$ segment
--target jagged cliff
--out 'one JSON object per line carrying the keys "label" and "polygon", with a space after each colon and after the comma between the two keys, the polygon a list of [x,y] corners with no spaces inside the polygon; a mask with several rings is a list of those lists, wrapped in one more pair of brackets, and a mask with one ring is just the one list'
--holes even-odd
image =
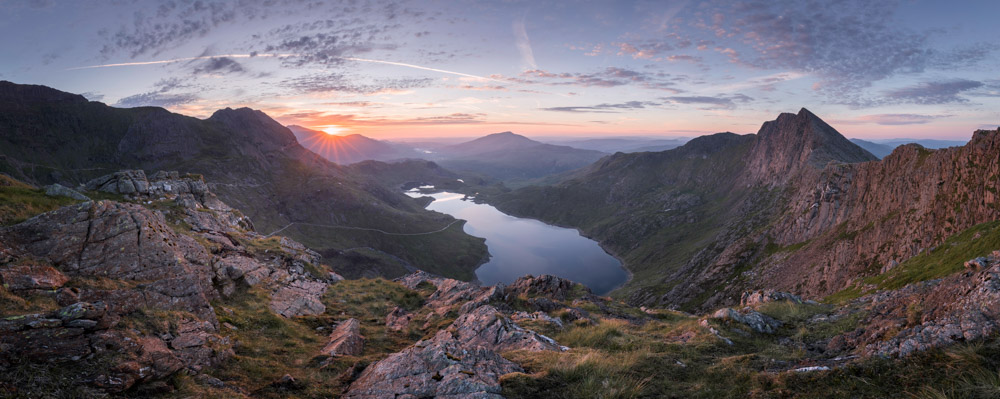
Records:
{"label": "jagged cliff", "polygon": [[797,114],[782,114],[774,121],[764,123],[756,135],[739,136],[724,134],[702,137],[679,148],[655,154],[615,154],[553,186],[529,187],[488,199],[507,212],[580,228],[624,260],[637,277],[619,292],[632,303],[705,309],[738,302],[740,292],[750,289],[774,288],[820,298],[863,284],[862,279],[876,275],[972,226],[1000,218],[996,208],[998,131],[977,131],[967,146],[931,151],[915,145],[903,146],[881,161],[849,141],[805,108]]}

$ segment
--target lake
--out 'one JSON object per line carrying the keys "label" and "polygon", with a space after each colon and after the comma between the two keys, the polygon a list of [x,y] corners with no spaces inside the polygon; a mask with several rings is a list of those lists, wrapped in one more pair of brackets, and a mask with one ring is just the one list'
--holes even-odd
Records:
{"label": "lake", "polygon": [[412,197],[430,196],[435,200],[426,208],[468,221],[464,227],[465,232],[473,236],[485,238],[491,257],[489,261],[476,270],[477,277],[483,284],[510,283],[527,274],[536,275],[551,274],[584,284],[596,294],[603,295],[623,284],[629,277],[618,260],[605,252],[596,242],[580,235],[576,230],[549,225],[536,220],[515,217],[505,214],[488,204],[477,204],[470,200],[463,200],[464,195],[446,192],[427,194],[412,191],[406,193]]}

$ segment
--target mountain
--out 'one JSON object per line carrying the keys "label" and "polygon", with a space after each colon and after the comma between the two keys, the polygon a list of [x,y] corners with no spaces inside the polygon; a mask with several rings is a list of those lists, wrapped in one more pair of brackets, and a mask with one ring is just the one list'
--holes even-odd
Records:
{"label": "mountain", "polygon": [[[719,134],[695,139],[680,148],[659,153],[617,154],[604,159],[554,185],[530,187],[495,195],[487,200],[509,213],[578,228],[624,261],[635,277],[616,294],[634,304],[672,305],[687,309],[704,309],[738,302],[741,292],[756,289],[786,290],[818,299],[853,297],[880,287],[871,281],[915,281],[947,275],[955,269],[935,269],[917,256],[940,248],[945,241],[966,242],[983,223],[1000,219],[996,194],[1000,134],[996,131],[977,131],[966,146],[931,151],[915,144],[900,147],[881,161],[851,142],[806,109],[796,114],[784,114],[764,124],[756,135]],[[961,257],[983,256],[993,249],[987,245],[974,251],[955,255]]]}
{"label": "mountain", "polygon": [[936,149],[961,146],[965,145],[968,141],[946,140],[922,139],[903,139],[891,139],[885,140],[869,141],[858,139],[851,139],[851,141],[872,153],[881,159],[888,155],[897,147],[908,144],[918,144],[925,148]]}
{"label": "mountain", "polygon": [[[171,113],[161,108],[149,107],[119,109],[46,87],[0,82],[0,172],[37,185],[57,182],[73,187],[110,172],[123,169],[173,170],[204,175],[219,198],[248,215],[262,233],[279,232],[300,241],[322,254],[347,276],[401,275],[416,267],[463,279],[473,279],[473,271],[487,252],[482,240],[464,234],[460,223],[440,233],[428,235],[403,235],[437,230],[455,221],[449,216],[424,210],[420,203],[402,194],[401,190],[328,161],[301,146],[291,131],[261,112],[245,108],[220,110],[203,120]],[[363,262],[353,262],[354,248],[368,248]],[[383,261],[368,262],[374,257]]]}
{"label": "mountain", "polygon": [[293,133],[300,144],[311,151],[333,162],[343,165],[350,164],[366,160],[390,161],[418,157],[420,154],[410,147],[385,141],[372,139],[359,134],[342,135],[331,135],[324,132],[308,129],[301,126],[291,125],[287,128]]}
{"label": "mountain", "polygon": [[896,147],[885,144],[881,144],[868,141],[860,139],[851,139],[851,143],[852,142],[863,148],[880,159],[881,159],[890,154],[893,150]]}
{"label": "mountain", "polygon": [[[995,367],[985,360],[996,354],[1000,295],[1000,252],[966,262],[969,268],[930,283],[888,290],[841,305],[818,304],[787,292],[764,290],[744,292],[738,305],[695,315],[662,308],[636,307],[591,293],[586,287],[554,276],[524,276],[508,285],[482,286],[417,271],[394,280],[374,279],[345,280],[331,271],[318,254],[290,238],[262,236],[242,213],[219,200],[203,176],[160,171],[149,178],[140,170],[124,170],[100,177],[82,187],[87,195],[114,198],[90,201],[55,196],[5,176],[0,182],[0,199],[19,194],[9,205],[35,205],[30,219],[0,228],[0,391],[11,397],[225,397],[244,398],[327,397],[552,397],[588,397],[609,393],[629,397],[743,397],[761,395],[800,397],[894,397],[916,392],[993,392]],[[688,149],[688,155],[706,155],[712,145],[734,142],[747,147],[752,136],[719,135]],[[947,245],[967,253],[966,243],[952,242]],[[1000,228],[993,224],[979,240]]]}
{"label": "mountain", "polygon": [[434,155],[436,161],[446,168],[458,171],[482,174],[501,179],[525,179],[536,178],[559,173],[589,165],[606,154],[596,151],[579,149],[542,143],[510,132],[503,132],[489,135],[470,141],[438,148]]}
{"label": "mountain", "polygon": [[570,146],[576,148],[594,150],[608,153],[623,152],[627,153],[632,152],[655,152],[662,151],[678,147],[685,143],[688,139],[666,139],[644,138],[595,138],[591,139],[577,139],[573,140],[557,139],[543,140],[550,144]]}

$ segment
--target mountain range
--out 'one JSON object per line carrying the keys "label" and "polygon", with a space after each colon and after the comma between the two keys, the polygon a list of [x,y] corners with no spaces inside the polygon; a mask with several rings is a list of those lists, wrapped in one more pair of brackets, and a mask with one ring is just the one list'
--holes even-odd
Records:
{"label": "mountain range", "polygon": [[[435,148],[442,160],[364,161],[340,165],[302,146],[293,132],[258,110],[226,108],[200,120],[153,107],[119,109],[46,87],[0,83],[0,395],[16,397],[513,397],[995,397],[1000,323],[1000,130],[976,130],[966,144],[933,150],[918,144],[898,145],[880,160],[805,108],[763,123],[756,134],[721,133],[699,137],[667,151],[610,154],[545,144],[508,132]],[[524,276],[508,285],[483,286],[473,282],[473,271],[488,255],[483,241],[465,234],[460,220],[424,209],[428,199],[404,196],[401,189],[428,185],[474,195],[506,212],[577,229],[623,261],[633,278],[609,297],[595,295],[585,286],[554,276]],[[500,177],[531,182],[515,190],[495,180]]]}
{"label": "mountain range", "polygon": [[696,138],[679,148],[658,153],[617,154],[604,159],[554,185],[523,188],[489,199],[505,212],[579,228],[622,259],[635,276],[618,294],[633,304],[705,309],[738,302],[743,291],[765,288],[787,290],[817,298],[839,295],[859,295],[877,288],[868,282],[900,266],[894,273],[923,273],[907,260],[940,247],[947,238],[999,217],[996,202],[996,180],[998,136],[995,131],[977,131],[967,145],[931,151],[915,143],[899,147],[881,161],[845,138],[805,108],[797,114],[782,114],[774,121],[764,123],[756,135],[724,133]]}
{"label": "mountain range", "polygon": [[310,129],[295,125],[291,125],[287,128],[294,134],[297,140],[302,146],[332,162],[343,165],[350,164],[366,160],[391,161],[412,158],[419,158],[421,154],[411,147],[390,142],[372,139],[359,134],[341,135],[331,135],[324,132]]}
{"label": "mountain range", "polygon": [[[482,240],[465,234],[452,217],[424,210],[422,205],[380,181],[331,162],[299,145],[293,132],[261,112],[245,108],[220,110],[203,120],[176,114],[154,107],[118,109],[46,87],[0,82],[0,172],[36,185],[56,183],[74,187],[100,175],[123,169],[176,170],[204,175],[220,198],[250,216],[261,233],[278,232],[299,240],[329,259],[361,256],[344,249],[369,247],[361,262],[334,262],[345,275],[400,275],[415,267],[469,280],[487,252]],[[434,235],[397,235],[435,230],[447,225],[453,227]]]}

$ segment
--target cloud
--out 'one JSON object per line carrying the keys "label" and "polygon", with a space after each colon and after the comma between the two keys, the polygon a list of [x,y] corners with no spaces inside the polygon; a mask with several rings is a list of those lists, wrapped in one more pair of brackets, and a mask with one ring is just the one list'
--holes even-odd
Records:
{"label": "cloud", "polygon": [[752,98],[742,94],[736,94],[727,96],[723,95],[715,96],[684,96],[664,97],[663,100],[676,104],[697,105],[703,105],[702,109],[735,109],[738,103],[746,103],[754,100]]}
{"label": "cloud", "polygon": [[211,58],[205,61],[192,71],[196,74],[203,74],[224,73],[237,74],[246,72],[243,66],[238,62],[228,57],[221,57],[217,58]]}
{"label": "cloud", "polygon": [[154,84],[155,89],[151,91],[121,98],[114,106],[125,108],[144,106],[149,106],[168,107],[191,103],[200,99],[196,94],[189,92],[173,92],[179,89],[189,89],[193,87],[180,78],[172,78],[168,79],[162,79]]}
{"label": "cloud", "polygon": [[301,93],[312,93],[339,92],[368,95],[387,92],[406,90],[428,86],[435,79],[425,78],[395,78],[364,80],[337,73],[308,75],[289,79],[281,82],[282,86],[291,88]]}
{"label": "cloud", "polygon": [[953,115],[931,115],[909,114],[877,114],[875,115],[867,115],[856,118],[860,121],[867,123],[874,123],[880,125],[901,125],[924,124],[929,123],[936,119],[949,117]]}
{"label": "cloud", "polygon": [[543,110],[561,112],[586,113],[616,113],[625,110],[642,109],[648,106],[656,106],[660,104],[654,102],[636,101],[630,101],[623,103],[611,104],[605,103],[592,106],[570,106],[556,107],[540,108]]}
{"label": "cloud", "polygon": [[932,82],[924,82],[916,85],[885,91],[883,94],[889,102],[904,103],[927,104],[937,104],[960,103],[969,101],[958,94],[971,90],[980,88],[984,86],[982,82],[964,79],[953,79],[951,80]]}
{"label": "cloud", "polygon": [[676,94],[682,91],[674,87],[677,82],[670,75],[660,72],[642,72],[620,67],[608,67],[600,71],[589,73],[555,73],[538,69],[523,71],[518,78],[506,78],[497,75],[491,76],[497,78],[523,84],[541,84],[557,86],[562,85],[569,85],[585,87],[603,87],[607,88],[630,85],[635,85],[646,88],[664,90]]}
{"label": "cloud", "polygon": [[102,101],[105,97],[104,95],[96,92],[86,92],[79,95],[81,95],[90,101]]}
{"label": "cloud", "polygon": [[522,68],[527,69],[537,69],[538,67],[536,63],[531,45],[530,39],[527,33],[525,23],[525,19],[522,15],[521,19],[515,19],[512,26],[515,39],[515,44],[520,54],[522,63]]}
{"label": "cloud", "polygon": [[[734,2],[720,0],[702,4],[697,12],[687,16],[687,25],[679,34],[705,34],[713,36],[713,48],[735,63],[766,70],[790,70],[813,75],[819,79],[818,89],[837,97],[860,92],[878,81],[903,73],[918,73],[930,68],[948,68],[970,65],[980,61],[997,48],[995,43],[973,43],[954,49],[942,50],[933,47],[929,39],[934,33],[928,28],[898,22],[894,15],[904,6],[904,2],[890,0],[875,2],[864,0],[824,1],[775,1],[765,0]],[[707,44],[698,48],[710,49]],[[696,41],[702,37],[690,37]]]}

